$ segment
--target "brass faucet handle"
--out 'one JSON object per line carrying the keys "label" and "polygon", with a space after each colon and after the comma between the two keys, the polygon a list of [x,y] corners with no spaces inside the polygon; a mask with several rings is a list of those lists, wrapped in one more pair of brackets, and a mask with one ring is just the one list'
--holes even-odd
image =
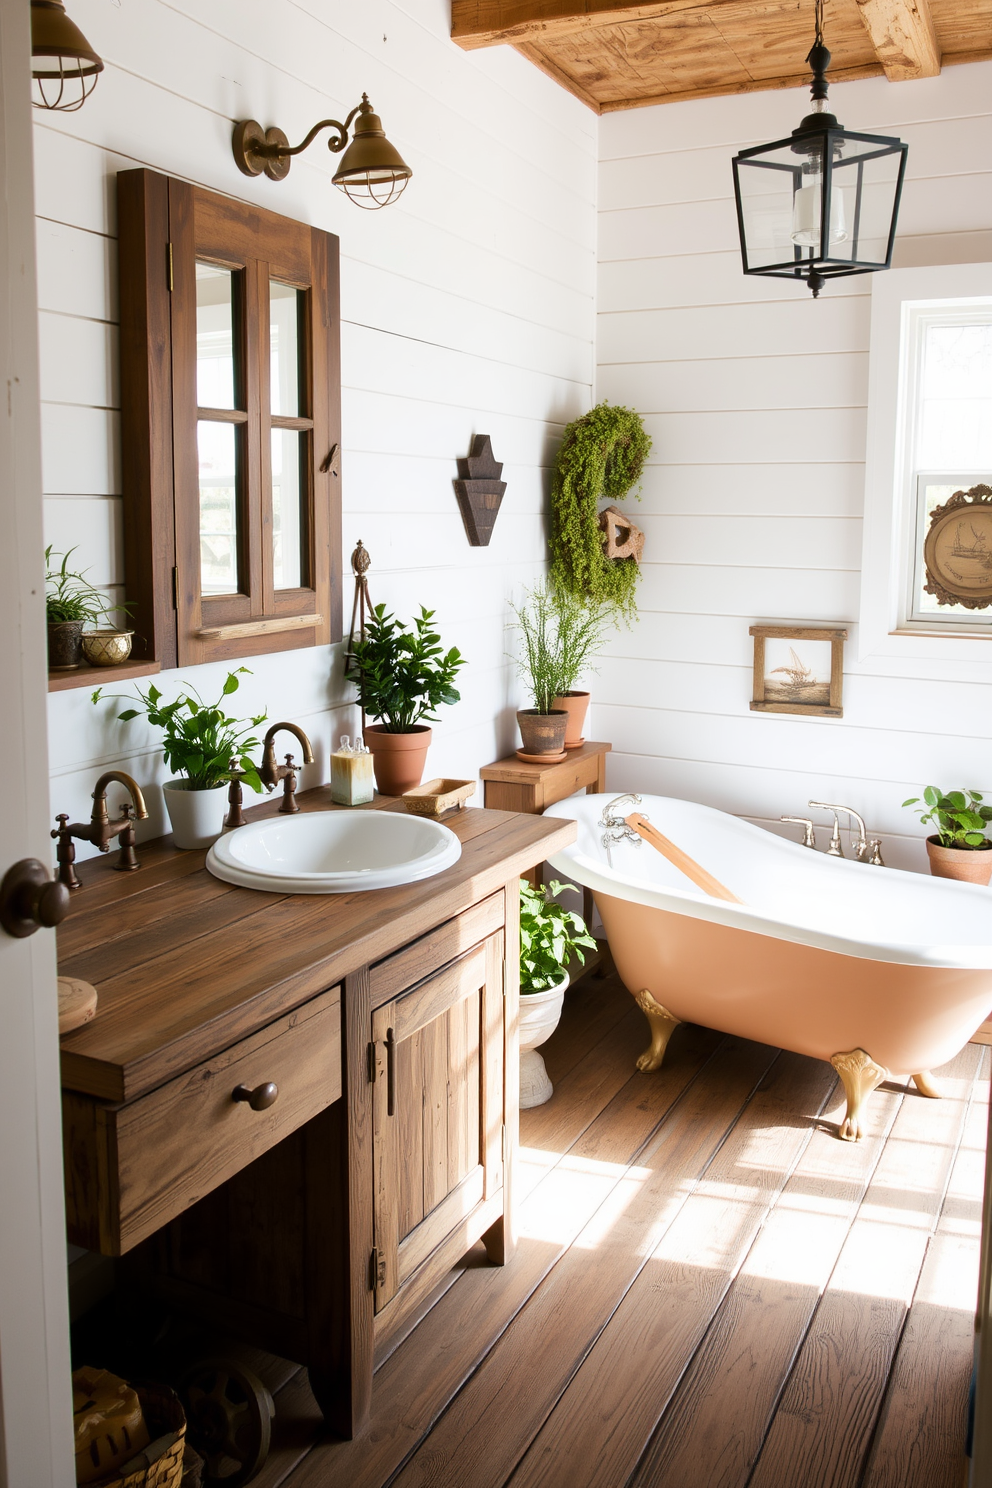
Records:
{"label": "brass faucet handle", "polygon": [[881,850],[882,844],[880,838],[875,838],[870,841],[870,847],[871,855],[869,861],[870,865],[877,866],[885,866]]}
{"label": "brass faucet handle", "polygon": [[784,823],[792,823],[804,826],[803,847],[815,850],[814,822],[810,819],[784,815],[779,818]]}
{"label": "brass faucet handle", "polygon": [[67,834],[67,824],[69,821],[69,813],[58,813],[55,819],[60,825],[56,828],[51,830],[50,835],[52,839],[58,839]]}

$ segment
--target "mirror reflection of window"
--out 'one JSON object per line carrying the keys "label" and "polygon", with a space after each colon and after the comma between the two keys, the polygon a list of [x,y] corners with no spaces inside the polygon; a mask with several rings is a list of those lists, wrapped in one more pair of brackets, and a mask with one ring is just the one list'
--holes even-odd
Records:
{"label": "mirror reflection of window", "polygon": [[304,581],[304,528],[308,435],[300,431],[272,428],[271,437],[273,524],[273,583],[276,590],[300,587]]}
{"label": "mirror reflection of window", "polygon": [[297,416],[301,413],[299,365],[300,357],[300,337],[299,333],[301,292],[294,287],[272,280],[269,285],[270,305],[270,369],[271,413],[275,415]]}
{"label": "mirror reflection of window", "polygon": [[202,408],[235,409],[234,316],[234,276],[231,270],[196,262],[196,279],[197,403]]}
{"label": "mirror reflection of window", "polygon": [[205,595],[233,594],[238,592],[238,489],[237,427],[230,423],[200,420],[197,427],[200,511],[201,592]]}

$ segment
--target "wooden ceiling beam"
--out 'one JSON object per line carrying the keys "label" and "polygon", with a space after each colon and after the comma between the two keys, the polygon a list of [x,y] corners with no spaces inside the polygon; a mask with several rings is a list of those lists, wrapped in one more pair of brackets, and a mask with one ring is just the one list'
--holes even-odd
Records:
{"label": "wooden ceiling beam", "polygon": [[451,37],[461,48],[469,50],[505,44],[522,45],[535,44],[626,22],[657,19],[683,10],[704,8],[709,0],[656,0],[652,3],[631,4],[628,0],[451,0]]}
{"label": "wooden ceiling beam", "polygon": [[928,0],[857,0],[863,23],[888,80],[902,81],[934,76],[941,72],[941,52],[936,38]]}

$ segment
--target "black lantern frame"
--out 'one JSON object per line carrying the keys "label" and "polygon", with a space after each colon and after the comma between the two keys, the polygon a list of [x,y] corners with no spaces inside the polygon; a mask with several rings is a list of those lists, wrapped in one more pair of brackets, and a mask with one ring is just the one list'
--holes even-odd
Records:
{"label": "black lantern frame", "polygon": [[[822,43],[820,5],[817,5],[817,39],[806,60],[814,71],[811,87],[813,110],[787,138],[741,151],[733,159],[735,197],[744,274],[804,280],[816,298],[826,280],[890,268],[908,148],[900,139],[847,131],[824,109],[830,53]],[[749,195],[746,185],[760,182],[759,171],[772,173],[767,178],[767,197]],[[895,169],[886,175],[865,167],[890,158]],[[770,197],[777,204],[754,207]],[[847,251],[835,251],[842,240]]]}

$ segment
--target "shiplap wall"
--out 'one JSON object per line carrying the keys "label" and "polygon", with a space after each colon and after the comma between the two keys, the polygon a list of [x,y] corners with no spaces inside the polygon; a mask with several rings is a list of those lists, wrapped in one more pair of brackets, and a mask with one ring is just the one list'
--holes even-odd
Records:
{"label": "shiplap wall", "polygon": [[[691,798],[776,827],[779,814],[805,814],[809,798],[844,802],[863,812],[893,866],[924,868],[922,830],[900,804],[924,783],[992,788],[992,687],[971,684],[964,667],[954,679],[917,676],[898,663],[857,662],[871,277],[839,281],[814,302],[806,289],[741,275],[730,161],[738,149],[788,135],[805,110],[805,93],[792,90],[689,102],[607,115],[600,122],[598,397],[638,407],[655,442],[640,505],[627,505],[647,534],[638,624],[615,638],[595,686],[597,730],[613,741],[610,784]],[[903,266],[983,261],[992,255],[992,62],[950,68],[935,79],[896,85],[873,79],[834,87],[830,106],[848,128],[900,135],[910,145],[895,261]],[[750,713],[752,645],[747,626],[758,621],[848,623],[842,721]]]}
{"label": "shiplap wall", "polygon": [[[344,548],[346,557],[360,537],[372,554],[371,595],[407,616],[421,603],[436,609],[443,640],[471,658],[460,682],[463,698],[435,728],[431,772],[467,776],[512,745],[520,690],[505,657],[507,597],[542,570],[547,469],[564,423],[588,408],[592,390],[595,275],[596,121],[589,111],[509,49],[465,54],[451,44],[445,0],[153,0],[73,0],[72,15],[107,64],[95,93],[75,115],[35,115],[46,537],[110,589],[122,580],[115,218],[115,172],[145,165],[337,232],[342,251]],[[380,213],[358,210],[329,184],[337,159],[316,143],[282,184],[242,177],[230,153],[232,121],[249,116],[281,126],[295,143],[317,119],[346,114],[365,89],[415,175],[400,203]],[[125,769],[150,789],[146,838],[165,829],[158,784],[167,776],[152,733],[139,723],[116,725],[110,707],[92,708],[86,690],[51,695],[51,810],[88,818],[94,779],[108,765]],[[327,779],[331,740],[357,726],[337,652],[325,648],[254,658],[236,709],[298,721],[311,736],[319,759],[303,783]],[[451,483],[476,431],[489,433],[509,486],[490,547],[468,547]],[[207,666],[155,679],[168,696],[184,681],[211,695],[227,667]]]}

